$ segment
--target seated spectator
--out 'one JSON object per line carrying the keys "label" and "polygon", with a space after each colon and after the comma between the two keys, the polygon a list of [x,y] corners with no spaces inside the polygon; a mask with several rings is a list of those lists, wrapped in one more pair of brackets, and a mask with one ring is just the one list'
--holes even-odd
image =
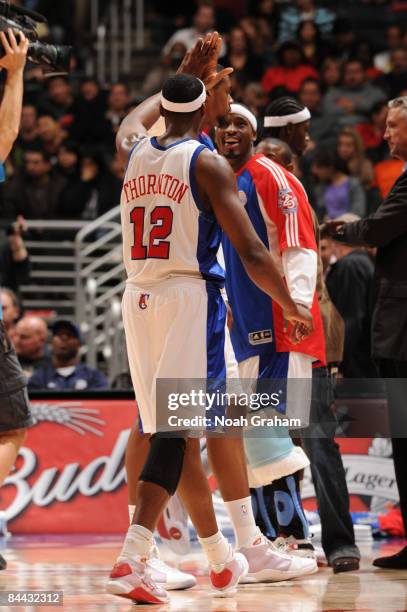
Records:
{"label": "seated spectator", "polygon": [[354,57],[356,45],[356,36],[353,27],[352,21],[346,17],[338,17],[335,21],[332,31],[333,51],[333,56],[337,58],[341,62],[347,61],[352,57]]}
{"label": "seated spectator", "polygon": [[258,118],[264,117],[264,111],[268,103],[268,96],[264,91],[259,83],[251,82],[246,85],[243,92],[242,99],[243,103],[252,111],[254,115]]}
{"label": "seated spectator", "polygon": [[50,115],[44,115],[39,118],[37,131],[41,144],[41,149],[51,158],[55,158],[59,151],[61,144],[67,137],[67,132],[61,128],[61,126]]}
{"label": "seated spectator", "polygon": [[280,16],[278,3],[274,0],[252,0],[249,9],[249,15],[243,17],[239,23],[241,27],[250,41],[253,51],[259,55],[263,55],[266,62],[273,58],[273,47],[277,39],[279,28]]}
{"label": "seated spectator", "polygon": [[5,329],[10,339],[14,342],[16,334],[16,325],[21,313],[20,303],[16,294],[11,289],[3,288],[0,291],[0,306],[2,310],[2,313]]}
{"label": "seated spectator", "polygon": [[[371,357],[371,344],[370,340],[372,304],[371,305],[374,271],[374,265],[368,253],[363,249],[334,242],[334,249],[337,261],[331,265],[326,280],[326,285],[331,299],[345,322],[345,339],[343,360],[339,368],[345,378],[365,378],[376,377],[377,373]],[[338,219],[349,222],[360,219],[354,215],[346,215]]]}
{"label": "seated spectator", "polygon": [[356,126],[356,128],[362,139],[363,144],[367,157],[374,163],[381,161],[388,156],[388,145],[384,139],[384,135],[386,127],[386,122],[388,111],[388,102],[384,100],[375,104],[371,110],[369,115],[371,120],[367,123],[361,123]]}
{"label": "seated spectator", "polygon": [[354,125],[361,122],[377,102],[387,99],[384,91],[367,82],[366,72],[360,60],[352,59],[345,63],[344,68],[342,84],[327,91],[324,98],[323,105],[324,110],[328,111],[334,107],[341,109],[345,115],[342,123],[348,125]]}
{"label": "seated spectator", "polygon": [[38,135],[38,113],[36,107],[27,103],[22,109],[20,128],[18,137],[12,151],[11,156],[13,165],[17,170],[21,169],[23,162],[23,157],[24,151],[32,147],[37,148],[41,146],[41,141]]}
{"label": "seated spectator", "polygon": [[58,151],[57,159],[57,163],[54,169],[56,173],[68,180],[75,180],[79,179],[80,169],[80,164],[79,147],[74,141],[65,140],[61,145]]}
{"label": "seated spectator", "polygon": [[319,28],[313,20],[303,20],[300,24],[297,30],[295,38],[300,44],[303,50],[307,63],[308,63],[318,69],[320,68],[324,59],[328,54],[329,48],[322,38]]}
{"label": "seated spectator", "polygon": [[59,202],[58,213],[61,217],[78,219],[91,220],[95,219],[120,203],[121,187],[122,187],[108,169],[106,164],[102,155],[96,152],[91,151],[85,152],[81,160],[80,173],[79,181],[63,187],[68,189],[69,197],[66,197],[66,192],[62,192]]}
{"label": "seated spectator", "polygon": [[71,139],[85,146],[94,146],[103,145],[111,142],[111,136],[109,132],[109,125],[106,118],[106,113],[107,107],[105,94],[100,89],[99,85],[96,80],[87,78],[81,82],[79,95],[72,106],[73,122],[69,129]]}
{"label": "seated spectator", "polygon": [[405,162],[397,159],[387,159],[377,163],[374,167],[375,182],[383,199],[386,198],[398,177],[400,176],[405,169]]}
{"label": "seated spectator", "polygon": [[62,124],[60,125],[68,126],[72,121],[72,108],[74,101],[71,85],[67,77],[61,76],[56,76],[45,81],[46,87],[46,92],[40,101],[39,106],[40,114],[45,115],[49,115]]}
{"label": "seated spectator", "polygon": [[263,58],[253,53],[250,42],[243,29],[239,27],[235,27],[230,31],[228,39],[228,52],[223,61],[225,66],[230,66],[234,68],[234,74],[247,83],[249,80],[260,80],[263,73]]}
{"label": "seated spectator", "polygon": [[101,390],[108,389],[108,382],[104,374],[96,369],[88,367],[80,362],[80,347],[82,342],[81,335],[78,327],[69,321],[61,320],[55,323],[52,330],[53,334],[51,348],[51,363],[46,366],[35,371],[28,384],[29,390],[39,390],[43,389],[54,390],[75,390],[79,391],[90,390]]}
{"label": "seated spectator", "polygon": [[167,55],[174,43],[181,42],[188,50],[196,43],[198,39],[202,37],[207,33],[213,31],[215,28],[215,12],[213,6],[207,3],[202,3],[197,9],[193,18],[193,23],[192,27],[184,28],[178,30],[172,35],[165,45],[162,51],[162,55]]}
{"label": "seated spectator", "polygon": [[165,80],[169,77],[175,74],[186,52],[186,48],[182,42],[176,42],[171,47],[168,54],[161,56],[160,64],[154,68],[147,74],[145,79],[141,88],[141,94],[146,97],[152,96],[153,95],[160,91]]}
{"label": "seated spectator", "polygon": [[282,41],[293,39],[301,22],[306,21],[313,21],[319,28],[323,36],[327,37],[332,31],[335,19],[335,14],[329,9],[322,7],[315,7],[314,0],[295,0],[295,6],[289,6],[282,11],[280,19],[280,31],[279,40]]}
{"label": "seated spectator", "polygon": [[25,230],[25,220],[20,215],[7,232],[7,237],[0,240],[0,286],[8,288],[18,292],[20,286],[28,281],[30,277],[30,263],[29,256],[24,241],[23,234]]}
{"label": "seated spectator", "polygon": [[312,172],[317,178],[318,182],[315,186],[314,190],[315,196],[315,206],[319,221],[327,217],[333,219],[343,214],[348,213],[356,214],[362,217],[366,214],[366,197],[361,183],[357,178],[346,175],[346,168],[342,160],[334,153],[329,149],[320,149],[315,152],[312,163]]}
{"label": "seated spectator", "polygon": [[111,86],[107,101],[107,105],[106,118],[110,126],[111,133],[113,138],[112,145],[114,144],[114,139],[120,125],[124,118],[128,113],[131,99],[128,87],[125,83],[117,83]]}
{"label": "seated spectator", "polygon": [[17,323],[15,331],[15,346],[18,357],[25,374],[30,379],[35,369],[44,367],[50,363],[50,357],[47,349],[48,329],[46,322],[42,318],[34,316],[25,316]]}
{"label": "seated spectator", "polygon": [[272,93],[274,97],[289,94],[297,93],[305,79],[310,77],[318,79],[318,73],[311,65],[307,64],[302,50],[299,44],[295,41],[287,41],[281,45],[278,53],[279,57],[279,65],[267,69],[261,81],[264,91],[268,93]]}
{"label": "seated spectator", "polygon": [[323,92],[329,91],[330,89],[339,85],[341,80],[341,62],[339,59],[329,56],[323,61],[322,66],[320,71],[321,81],[321,87]]}
{"label": "seated spectator", "polygon": [[387,26],[385,38],[386,39],[385,46],[385,50],[379,53],[374,56],[374,64],[377,69],[384,73],[390,72],[392,68],[391,61],[391,51],[402,47],[403,41],[403,30],[401,25],[395,23]]}
{"label": "seated spectator", "polygon": [[355,177],[359,179],[365,189],[370,189],[374,181],[374,172],[372,162],[366,158],[362,140],[357,131],[350,127],[346,127],[339,133],[336,150],[339,158],[345,163],[347,174]]}
{"label": "seated spectator", "polygon": [[401,47],[391,51],[390,59],[391,65],[391,69],[388,73],[383,75],[376,80],[377,85],[384,89],[390,99],[392,99],[399,96],[402,91],[407,88],[407,48]]}
{"label": "seated spectator", "polygon": [[58,207],[59,198],[65,183],[63,179],[51,173],[51,165],[49,156],[43,150],[27,150],[24,155],[24,169],[22,173],[13,177],[5,186],[4,191],[5,207],[8,215],[12,217],[20,214],[29,219],[45,219],[54,218]]}
{"label": "seated spectator", "polygon": [[299,91],[299,101],[308,108],[311,114],[309,132],[312,142],[320,144],[327,141],[334,141],[340,128],[338,121],[338,111],[336,110],[323,112],[322,107],[322,95],[321,86],[318,80],[309,78],[303,82]]}

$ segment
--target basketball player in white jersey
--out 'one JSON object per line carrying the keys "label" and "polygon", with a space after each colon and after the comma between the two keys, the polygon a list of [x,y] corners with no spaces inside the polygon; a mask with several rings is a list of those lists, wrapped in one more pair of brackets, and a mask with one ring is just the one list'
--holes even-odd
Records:
{"label": "basketball player in white jersey", "polygon": [[[108,591],[139,602],[162,603],[168,601],[165,590],[149,578],[145,563],[153,543],[153,533],[159,517],[170,497],[178,489],[197,532],[210,566],[210,578],[214,592],[222,596],[233,594],[238,581],[249,569],[244,555],[235,553],[219,531],[213,509],[210,489],[201,464],[199,440],[177,432],[177,438],[156,434],[156,379],[221,378],[225,376],[224,347],[225,306],[220,291],[223,281],[223,271],[215,258],[219,244],[217,220],[233,243],[253,281],[282,306],[287,320],[302,328],[300,334],[312,330],[312,318],[292,301],[270,255],[256,235],[240,203],[233,174],[226,162],[197,141],[206,99],[205,85],[200,80],[188,75],[178,75],[167,80],[162,90],[161,111],[166,123],[166,132],[160,138],[140,139],[135,145],[129,159],[121,200],[124,256],[128,279],[123,300],[123,313],[131,372],[144,431],[151,434],[149,453],[138,484],[136,511],[122,550],[110,576]],[[283,554],[280,561],[283,570],[299,561]]]}

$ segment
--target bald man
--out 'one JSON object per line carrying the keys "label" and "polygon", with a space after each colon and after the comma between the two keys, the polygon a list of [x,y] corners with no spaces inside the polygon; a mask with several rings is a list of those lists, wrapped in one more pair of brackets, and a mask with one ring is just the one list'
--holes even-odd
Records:
{"label": "bald man", "polygon": [[34,316],[26,316],[17,323],[15,337],[15,345],[18,357],[22,367],[27,377],[31,377],[35,369],[43,367],[50,363],[50,358],[47,351],[48,328],[46,323],[42,318]]}

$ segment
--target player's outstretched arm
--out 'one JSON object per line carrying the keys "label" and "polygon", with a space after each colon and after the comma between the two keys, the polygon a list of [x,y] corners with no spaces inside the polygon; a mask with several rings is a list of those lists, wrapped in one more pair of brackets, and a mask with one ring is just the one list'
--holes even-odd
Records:
{"label": "player's outstretched arm", "polygon": [[312,318],[309,312],[304,309],[299,309],[292,299],[284,282],[269,253],[255,231],[245,210],[239,199],[235,177],[229,164],[222,158],[205,151],[198,158],[196,166],[196,178],[200,193],[204,193],[207,197],[220,225],[227,235],[238,253],[247,272],[257,286],[280,304],[284,311],[287,320],[298,321],[307,325],[308,329],[312,330]]}
{"label": "player's outstretched arm", "polygon": [[[191,74],[203,80],[207,89],[212,89],[227,75],[233,72],[233,68],[226,68],[218,73],[216,68],[222,45],[222,40],[217,32],[206,35],[204,39],[199,39],[193,47],[186,54],[177,72],[184,74]],[[119,154],[125,163],[135,142],[148,134],[160,119],[160,92],[145,100],[124,119],[119,129],[116,139],[116,146]],[[161,129],[153,135],[161,135],[165,129],[164,124]]]}

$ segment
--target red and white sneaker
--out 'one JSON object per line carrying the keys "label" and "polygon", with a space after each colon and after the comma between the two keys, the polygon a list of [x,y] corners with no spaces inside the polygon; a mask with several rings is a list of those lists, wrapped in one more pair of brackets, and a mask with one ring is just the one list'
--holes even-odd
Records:
{"label": "red and white sneaker", "polygon": [[126,562],[119,562],[115,564],[110,575],[106,590],[111,594],[129,599],[136,603],[142,603],[159,604],[168,603],[169,600],[167,592],[160,585],[155,583],[146,571],[146,564],[140,561],[130,561]]}
{"label": "red and white sneaker", "polygon": [[157,526],[157,530],[163,542],[165,542],[173,552],[179,555],[187,555],[190,551],[190,539],[188,521],[188,515],[178,495],[176,494],[170,498],[166,508],[160,518]]}
{"label": "red and white sneaker", "polygon": [[211,564],[210,567],[210,580],[212,588],[212,594],[216,597],[229,597],[234,596],[237,590],[236,587],[242,577],[243,578],[247,574],[249,567],[246,558],[241,553],[233,553],[229,561],[221,565]]}
{"label": "red and white sneaker", "polygon": [[305,558],[317,559],[317,554],[313,545],[310,539],[296,539],[294,536],[284,537],[279,536],[273,543],[277,548],[292,555]]}
{"label": "red and white sneaker", "polygon": [[239,548],[239,552],[245,556],[249,565],[249,570],[247,575],[242,581],[242,583],[274,582],[279,581],[283,581],[302,576],[315,573],[318,569],[318,567],[315,559],[305,558],[292,555],[288,553],[286,548],[278,548],[263,535],[259,535],[253,542],[251,546]]}
{"label": "red and white sneaker", "polygon": [[160,558],[158,547],[154,545],[151,551],[149,559],[147,559],[146,564],[149,575],[155,583],[157,583],[168,591],[171,590],[183,590],[191,588],[197,584],[197,580],[194,576],[169,565]]}

